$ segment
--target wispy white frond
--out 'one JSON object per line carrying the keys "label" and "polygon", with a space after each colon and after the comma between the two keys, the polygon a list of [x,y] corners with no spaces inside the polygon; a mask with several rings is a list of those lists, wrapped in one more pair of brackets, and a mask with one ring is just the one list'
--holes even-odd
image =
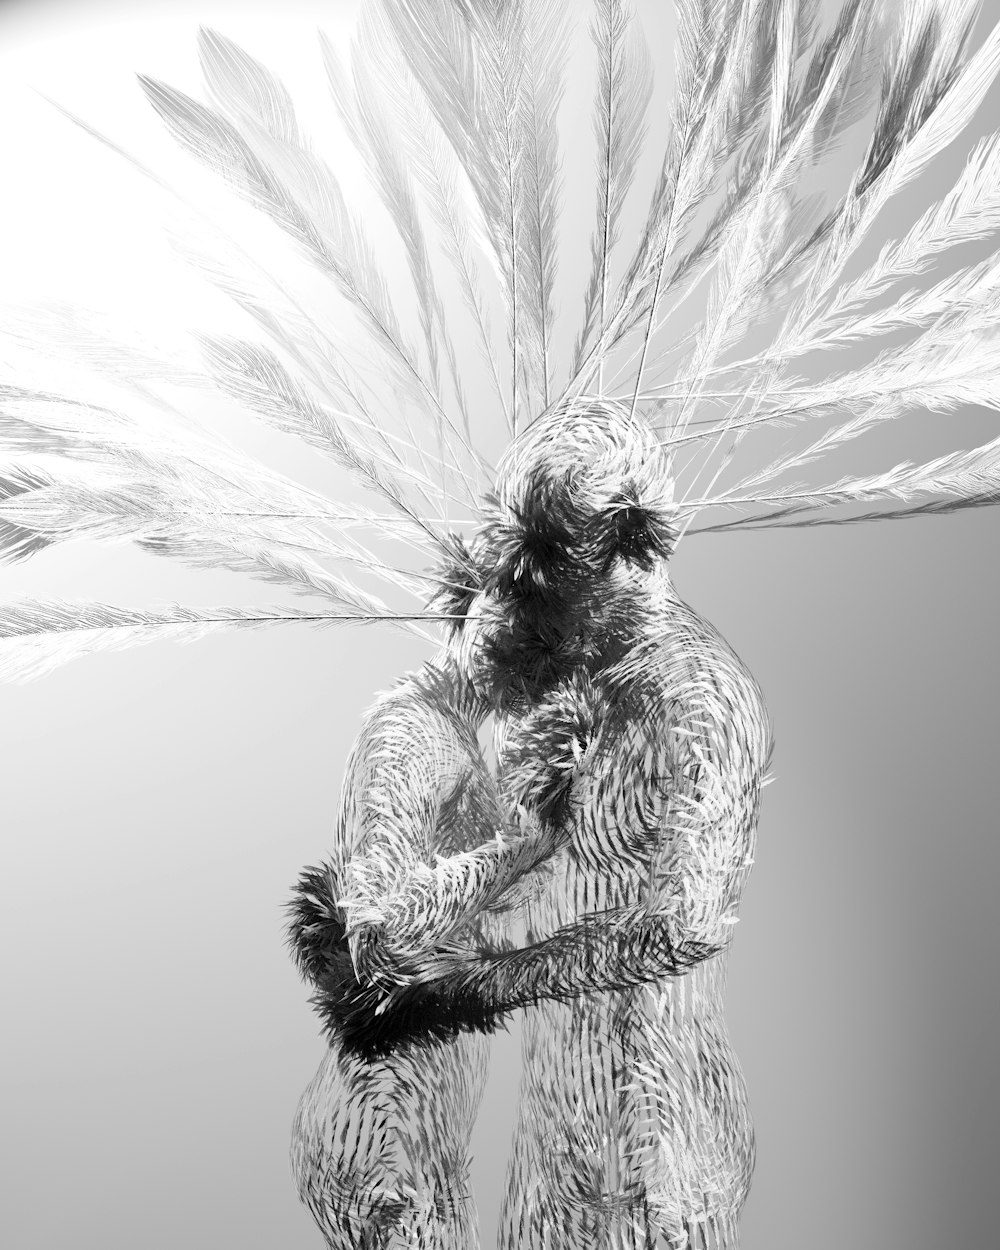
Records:
{"label": "wispy white frond", "polygon": [[[726,240],[719,252],[718,275],[712,289],[704,331],[694,350],[688,372],[697,377],[703,376],[725,349],[741,333],[767,271],[769,261],[774,259],[766,233],[768,222],[767,211],[774,193],[802,168],[802,164],[812,156],[816,130],[837,89],[849,77],[870,34],[871,21],[859,4],[848,9],[853,19],[844,27],[842,40],[836,46],[814,98],[792,127],[782,127],[783,142],[776,142],[771,157],[758,175],[753,197],[735,213],[726,230]],[[678,425],[682,426],[692,403],[690,398],[682,405]],[[700,388],[692,387],[692,398]]]}
{"label": "wispy white frond", "polygon": [[[412,579],[345,534],[346,526],[365,525],[377,533],[388,523],[362,507],[349,514],[239,452],[158,438],[120,413],[8,386],[0,399],[0,446],[13,456],[42,457],[41,466],[16,477],[21,486],[0,503],[0,521],[5,527],[4,558],[21,558],[55,542],[82,538],[104,541],[129,541],[189,564],[222,567],[290,587],[294,591],[341,601],[346,583],[325,571],[308,554],[361,564],[370,572],[412,590]],[[411,543],[421,545],[426,559],[427,529],[407,517]],[[20,478],[35,482],[29,491]]]}
{"label": "wispy white frond", "polygon": [[157,345],[144,341],[133,327],[103,318],[94,310],[84,311],[67,303],[48,302],[44,304],[0,307],[0,321],[5,337],[12,342],[37,351],[39,344],[44,344],[47,352],[56,351],[61,358],[87,365],[116,380],[127,383],[165,382],[182,386],[196,385],[199,379],[188,363]]}
{"label": "wispy white frond", "polygon": [[[443,350],[447,359],[467,441],[472,439],[457,361],[446,323],[444,309],[438,290],[415,194],[414,179],[408,163],[403,158],[397,135],[393,135],[370,71],[370,64],[383,54],[385,38],[366,13],[352,59],[353,89],[332,43],[321,34],[321,45],[331,90],[351,138],[365,160],[370,175],[404,245],[415,294],[428,360],[431,382],[436,394],[440,394],[439,354]],[[443,442],[447,434],[439,412],[439,439]]]}
{"label": "wispy white frond", "polygon": [[382,351],[398,385],[437,420],[442,420],[461,443],[461,436],[443,410],[440,396],[425,376],[399,324],[376,258],[362,231],[348,212],[338,183],[329,167],[308,149],[280,139],[249,119],[242,124],[250,139],[221,114],[165,84],[140,76],[144,91],[178,141],[296,241],[316,267],[331,280],[356,311]]}
{"label": "wispy white frond", "polygon": [[948,14],[948,0],[929,0],[914,9],[909,25],[904,21],[901,47],[894,50],[887,64],[881,105],[865,160],[855,174],[848,193],[820,232],[823,242],[813,258],[804,300],[792,310],[790,322],[810,315],[833,288],[850,259],[873,226],[886,203],[919,175],[971,120],[1000,69],[1000,23],[971,57],[966,55],[973,6],[963,1],[956,16]]}
{"label": "wispy white frond", "polygon": [[975,147],[958,181],[944,197],[925,212],[904,236],[885,245],[875,263],[858,278],[840,287],[820,317],[810,323],[811,334],[798,331],[797,342],[821,340],[816,324],[825,325],[839,321],[885,292],[897,281],[925,272],[944,251],[987,236],[1000,228],[1000,135],[983,138]]}
{"label": "wispy white frond", "polygon": [[511,418],[515,435],[522,415],[527,416],[526,402],[536,379],[530,373],[542,356],[540,310],[535,302],[523,300],[523,249],[526,245],[526,196],[525,41],[525,0],[505,4],[492,0],[468,0],[468,19],[475,49],[480,106],[477,138],[487,158],[486,176],[479,185],[488,221],[499,243],[498,255],[508,297],[509,319],[509,343],[512,359]]}
{"label": "wispy white frond", "polygon": [[536,301],[523,302],[526,180],[525,115],[525,42],[526,0],[469,0],[461,5],[439,5],[430,0],[409,0],[383,8],[412,72],[438,122],[462,163],[486,222],[486,238],[499,273],[508,320],[512,376],[510,383],[512,426],[516,429],[527,399],[538,380],[530,377],[531,364],[542,359],[540,310]]}
{"label": "wispy white frond", "polygon": [[[782,354],[786,358],[804,351],[825,350],[854,342],[864,341],[903,329],[939,329],[942,335],[952,337],[958,332],[970,332],[995,325],[1000,308],[1000,264],[994,257],[986,261],[960,270],[925,290],[915,289],[908,291],[887,307],[862,315],[846,316],[835,321],[824,318],[820,326],[814,325],[807,338],[786,348]],[[960,327],[955,318],[961,318]]]}
{"label": "wispy white frond", "polygon": [[943,335],[930,343],[920,338],[900,349],[882,352],[872,364],[804,390],[796,407],[804,414],[822,407],[836,406],[845,408],[891,398],[919,407],[945,411],[964,403],[977,404],[997,408],[1000,395],[1000,357],[996,351],[995,328],[993,334],[967,336],[963,327],[953,336]]}
{"label": "wispy white frond", "polygon": [[118,474],[158,483],[166,489],[181,480],[200,491],[207,502],[220,489],[240,494],[244,504],[262,513],[300,512],[304,515],[341,515],[326,499],[292,481],[236,449],[190,438],[186,432],[178,438],[173,430],[136,421],[126,412],[23,387],[0,385],[0,448],[14,454],[21,452],[60,455],[64,460],[90,462]]}
{"label": "wispy white frond", "polygon": [[[585,298],[584,322],[574,351],[573,374],[579,371],[585,346],[596,326],[602,334],[607,319],[610,294],[610,257],[618,238],[620,216],[633,179],[647,130],[646,116],[653,87],[652,63],[646,42],[630,8],[621,0],[599,0],[590,33],[597,50],[599,81],[594,120],[598,143],[597,174],[597,222],[592,242],[592,270]],[[598,393],[603,392],[603,362],[598,368]]]}
{"label": "wispy white frond", "polygon": [[[293,362],[302,376],[340,407],[340,419],[367,439],[369,452],[399,471],[409,472],[403,455],[412,453],[426,477],[435,458],[415,441],[389,431],[383,409],[348,356],[334,321],[320,323],[272,274],[266,272],[219,230],[193,218],[169,236],[179,255],[253,318],[267,337]],[[432,502],[418,485],[416,489],[430,509],[438,506],[439,501]],[[376,452],[371,444],[380,444]]]}
{"label": "wispy white frond", "polygon": [[[915,505],[904,510],[894,508],[840,517],[839,522],[940,513],[1000,502],[1000,438],[968,451],[950,453],[922,464],[902,463],[883,473],[864,477],[844,477],[829,485],[810,489],[796,489],[742,496],[733,495],[706,502],[705,506],[719,506],[769,509],[742,519],[741,526],[786,523],[786,518],[796,518],[796,524],[822,523],[822,517],[815,515],[803,519],[801,513],[815,514],[824,509],[876,503]],[[692,532],[716,532],[733,528],[732,524],[721,523]]]}
{"label": "wispy white frond", "polygon": [[238,115],[262,125],[268,133],[291,145],[300,145],[301,137],[291,96],[285,87],[270,71],[231,40],[217,32],[203,27],[199,32],[199,52],[203,74],[213,103],[222,111]]}
{"label": "wispy white frond", "polygon": [[406,625],[427,615],[418,613],[411,617],[353,612],[325,613],[292,608],[190,607],[174,606],[157,609],[129,609],[98,603],[71,603],[58,600],[0,604],[0,682],[24,682],[47,674],[63,664],[87,654],[121,649],[161,640],[189,643],[218,630],[257,627],[288,622],[328,625],[337,622],[387,620]]}
{"label": "wispy white frond", "polygon": [[28,558],[49,546],[54,539],[30,524],[26,526],[18,519],[16,514],[8,515],[5,509],[24,494],[30,494],[47,485],[48,479],[42,474],[23,468],[12,466],[0,470],[0,561],[11,562]]}
{"label": "wispy white frond", "polygon": [[428,201],[429,207],[458,280],[465,305],[473,317],[481,358],[487,367],[505,419],[509,426],[509,416],[500,378],[497,348],[491,335],[486,297],[480,283],[479,268],[472,244],[473,235],[481,239],[487,233],[480,206],[472,194],[462,195],[460,166],[422,92],[391,37],[387,20],[381,10],[372,10],[374,26],[376,12],[381,18],[380,27],[386,38],[369,56],[368,68],[391,112],[401,147],[406,151],[410,168]]}
{"label": "wispy white frond", "polygon": [[[302,324],[310,327],[306,337],[315,345],[332,336],[320,330],[282,283],[222,232],[202,209],[192,204],[169,183],[114,140],[57,103],[49,101],[64,116],[117,155],[167,194],[190,215],[181,238],[174,238],[174,244],[219,287],[247,312],[300,363],[303,346],[298,330]],[[329,348],[318,350],[328,381],[332,375],[334,386],[343,388],[360,413],[365,417],[364,404],[358,400],[358,383],[347,379],[342,370],[331,364]],[[335,210],[342,202],[334,180],[320,177],[313,190],[325,204],[332,203]],[[419,439],[412,433],[410,442],[425,469],[428,462],[419,447]],[[369,417],[368,424],[381,441],[386,442],[385,430]],[[288,318],[286,305],[293,309],[293,316]],[[196,224],[194,238],[191,229],[192,221]],[[334,218],[343,220],[334,210]]]}
{"label": "wispy white frond", "polygon": [[554,324],[553,290],[557,261],[557,235],[560,191],[559,144],[556,120],[564,89],[565,54],[569,35],[568,17],[563,0],[536,0],[526,5],[523,36],[523,54],[524,234],[523,251],[524,263],[518,267],[524,282],[524,304],[536,309],[538,358],[533,369],[541,384],[541,407],[549,406]]}
{"label": "wispy white frond", "polygon": [[[312,550],[328,558],[354,554],[310,518],[272,516],[226,508],[221,485],[208,505],[178,489],[169,493],[161,487],[140,483],[89,485],[56,480],[33,473],[34,488],[24,487],[0,499],[0,523],[8,540],[0,545],[0,558],[18,558],[59,541],[83,539],[118,542],[129,541],[154,554],[167,555],[191,566],[223,568],[293,589],[299,593],[342,602],[347,584],[327,571],[303,551]],[[381,571],[381,564],[368,560],[365,566],[372,572]],[[22,549],[29,536],[32,546],[30,551]],[[14,542],[15,536],[22,536],[21,546]]]}
{"label": "wispy white frond", "polygon": [[1000,70],[1000,24],[994,28],[973,55],[967,55],[967,47],[978,4],[963,0],[937,0],[935,20],[928,28],[938,40],[932,51],[931,67],[912,102],[908,115],[894,137],[903,141],[885,169],[881,198],[897,193],[923,172],[938,154],[955,140],[975,114]]}
{"label": "wispy white frond", "polygon": [[298,435],[330,456],[351,472],[367,487],[376,491],[429,536],[435,536],[419,519],[413,508],[407,501],[400,486],[346,436],[333,414],[315,401],[298,385],[273,352],[263,346],[229,338],[204,336],[203,343],[211,372],[218,385],[247,407],[280,429]]}

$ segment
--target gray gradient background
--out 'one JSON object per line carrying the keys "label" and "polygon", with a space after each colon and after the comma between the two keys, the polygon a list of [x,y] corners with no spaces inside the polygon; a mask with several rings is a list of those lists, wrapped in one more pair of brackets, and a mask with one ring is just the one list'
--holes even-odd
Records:
{"label": "gray gradient background", "polygon": [[[291,1115],[322,1053],[316,1026],[282,947],[280,907],[301,865],[320,857],[329,838],[345,756],[372,695],[422,658],[421,647],[386,628],[317,632],[296,628],[153,647],[80,661],[37,684],[0,690],[5,855],[0,908],[5,979],[0,1243],[12,1250],[308,1250],[321,1240],[295,1198],[285,1163]],[[776,727],[776,782],[766,790],[759,849],[733,957],[727,1016],[748,1078],[759,1137],[759,1166],[744,1222],[745,1250],[923,1250],[994,1245],[998,1131],[998,779],[997,548],[1000,514],[987,510],[950,518],[835,530],[691,540],[675,560],[678,590],[721,629],[763,685]],[[83,248],[97,271],[144,209],[141,192],[98,209],[107,228],[73,242],[74,221],[90,198],[99,205],[110,167],[10,81],[10,70],[82,110],[91,98],[130,100],[119,120],[143,113],[129,76],[136,68],[192,84],[196,23],[214,23],[266,59],[271,42],[246,25],[247,5],[175,6],[173,43],[149,33],[159,13],[86,4],[1,8],[5,181],[0,266],[24,278]],[[84,545],[0,572],[6,597],[51,593],[126,602],[226,601],[237,581]],[[486,1247],[493,1243],[518,1073],[517,1028],[500,1037],[476,1138],[474,1170]],[[334,32],[346,6],[280,5],[307,36],[318,17]],[[47,47],[78,47],[78,64],[45,73]],[[933,434],[917,423],[903,456],[937,449]],[[1000,113],[994,92],[973,129],[981,134]],[[961,428],[988,437],[995,416]],[[924,183],[955,173],[959,152]],[[642,8],[655,39],[658,5]],[[573,210],[589,230],[590,198]],[[59,261],[43,286],[59,291]],[[267,602],[266,586],[240,600]]]}

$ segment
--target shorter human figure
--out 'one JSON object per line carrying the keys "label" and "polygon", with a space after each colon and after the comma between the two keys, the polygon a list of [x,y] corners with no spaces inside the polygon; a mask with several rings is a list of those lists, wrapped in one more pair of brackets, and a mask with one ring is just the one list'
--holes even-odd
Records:
{"label": "shorter human figure", "polygon": [[332,1250],[421,1246],[438,1250],[470,1250],[478,1245],[475,1206],[468,1179],[469,1138],[485,1081],[488,1033],[503,1017],[470,994],[463,1001],[422,986],[408,1003],[405,989],[451,952],[502,945],[504,922],[495,908],[501,896],[508,907],[520,883],[553,852],[551,826],[509,829],[505,838],[495,786],[476,737],[488,710],[465,677],[453,649],[447,649],[380,699],[367,716],[348,763],[334,844],[328,864],[304,870],[291,903],[290,941],[300,970],[316,991],[313,1001],[323,1021],[328,1049],[297,1110],[291,1156],[299,1190]]}

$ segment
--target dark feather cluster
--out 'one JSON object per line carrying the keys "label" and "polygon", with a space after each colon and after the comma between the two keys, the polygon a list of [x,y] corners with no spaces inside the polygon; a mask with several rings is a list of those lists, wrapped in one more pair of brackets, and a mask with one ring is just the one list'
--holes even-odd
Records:
{"label": "dark feather cluster", "polygon": [[585,519],[574,503],[567,479],[550,475],[539,465],[527,475],[521,499],[510,505],[508,514],[504,515],[495,496],[487,496],[485,504],[486,521],[483,528],[483,547],[490,555],[493,565],[484,575],[484,588],[503,597],[515,597],[544,603],[565,587],[567,581],[578,575],[574,554]]}
{"label": "dark feather cluster", "polygon": [[475,598],[482,588],[482,578],[481,569],[470,546],[463,537],[454,533],[448,533],[441,542],[447,553],[435,571],[440,584],[428,604],[430,611],[439,611],[450,619],[444,623],[452,636],[459,632]]}
{"label": "dark feather cluster", "polygon": [[649,571],[658,560],[667,559],[672,555],[677,539],[676,527],[663,510],[648,507],[640,502],[637,490],[629,486],[590,523],[594,555],[603,573],[618,557]]}
{"label": "dark feather cluster", "polygon": [[596,508],[581,496],[573,470],[557,474],[543,463],[530,468],[517,498],[502,509],[496,496],[486,496],[481,543],[482,555],[492,563],[480,574],[483,587],[503,598],[530,600],[547,609],[577,588],[585,586],[596,572],[606,572],[616,557],[649,569],[655,561],[671,556],[678,537],[673,516],[666,508],[649,502],[637,481],[628,479]]}
{"label": "dark feather cluster", "polygon": [[509,805],[521,804],[547,823],[562,826],[569,815],[574,779],[585,770],[601,727],[607,720],[607,698],[585,671],[577,670],[522,717],[506,740],[500,770],[504,798]]}
{"label": "dark feather cluster", "polygon": [[346,954],[348,965],[351,961],[346,940],[343,914],[336,903],[331,868],[306,866],[302,871],[287,907],[288,921],[286,930],[287,940],[300,975],[312,984],[318,985],[328,980],[339,968],[341,953]]}
{"label": "dark feather cluster", "polygon": [[559,684],[594,653],[586,609],[582,606],[575,610],[547,614],[540,612],[532,598],[518,599],[503,611],[496,611],[485,617],[488,627],[483,637],[481,650],[483,666],[495,706],[502,712],[523,711],[536,699]]}
{"label": "dark feather cluster", "polygon": [[528,474],[520,498],[503,510],[495,496],[487,499],[481,546],[490,566],[484,569],[483,586],[494,598],[483,614],[484,631],[482,655],[497,706],[507,709],[527,703],[566,678],[588,654],[588,625],[596,618],[588,595],[591,567],[580,548],[587,529],[587,519],[574,499],[568,475],[556,476],[539,466]]}
{"label": "dark feather cluster", "polygon": [[448,1042],[467,1032],[492,1032],[504,1025],[509,1012],[495,1010],[476,989],[464,985],[446,988],[417,984],[394,992],[389,1007],[381,990],[358,982],[346,938],[343,916],[335,901],[332,873],[328,867],[305,867],[289,902],[288,939],[300,974],[317,989],[310,1001],[320,1017],[326,1037],[340,1049],[370,1062],[386,1058],[402,1048],[427,1047]]}
{"label": "dark feather cluster", "polygon": [[450,1042],[467,1033],[492,1033],[501,1027],[506,1028],[510,1011],[497,1011],[472,988],[440,989],[418,984],[397,993],[390,1007],[376,1015],[376,1001],[369,990],[339,998],[321,992],[311,1000],[319,1011],[328,1034],[336,1039],[341,1048],[369,1062],[387,1058],[401,1049],[425,1049]]}
{"label": "dark feather cluster", "polygon": [[612,618],[626,609],[621,594],[609,591],[603,580],[617,559],[647,571],[672,553],[677,536],[669,510],[641,502],[639,489],[628,482],[596,511],[584,507],[574,495],[573,475],[549,476],[539,470],[531,475],[521,498],[504,512],[491,499],[481,545],[493,563],[483,571],[483,588],[494,596],[482,612],[483,636],[481,654],[496,706],[504,710],[521,709],[543,697],[603,652],[615,627]]}

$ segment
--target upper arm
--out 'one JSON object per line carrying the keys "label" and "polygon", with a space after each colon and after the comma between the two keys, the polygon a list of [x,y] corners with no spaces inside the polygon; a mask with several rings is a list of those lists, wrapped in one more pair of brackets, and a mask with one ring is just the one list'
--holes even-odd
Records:
{"label": "upper arm", "polygon": [[412,683],[403,684],[381,698],[365,721],[349,760],[341,801],[336,840],[339,886],[345,926],[358,974],[376,973],[376,963],[405,959],[408,943],[407,934],[415,919],[407,905],[411,884],[432,869],[441,810],[461,781],[464,766],[457,734]]}
{"label": "upper arm", "polygon": [[[671,918],[678,939],[720,949],[727,944],[754,854],[761,788],[770,755],[770,729],[760,691],[736,657],[727,649],[711,655],[711,664],[693,665],[671,684],[672,697],[659,723],[663,772],[668,781],[659,818],[659,830],[648,861],[647,910]],[[633,773],[633,783],[641,787],[644,782]]]}
{"label": "upper arm", "polygon": [[341,840],[353,852],[345,857],[341,878],[346,931],[357,976],[373,983],[404,984],[421,968],[433,962],[443,946],[457,940],[476,945],[475,925],[484,909],[497,905],[508,890],[552,852],[547,835],[543,829],[509,829],[501,839],[501,814],[495,786],[471,728],[419,698],[399,698],[371,720],[352,760],[343,802]]}

